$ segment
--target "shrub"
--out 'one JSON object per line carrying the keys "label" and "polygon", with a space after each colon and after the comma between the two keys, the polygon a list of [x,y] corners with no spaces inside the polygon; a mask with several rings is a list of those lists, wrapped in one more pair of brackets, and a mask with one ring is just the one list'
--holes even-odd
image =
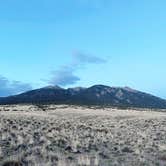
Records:
{"label": "shrub", "polygon": [[22,164],[18,161],[6,161],[5,164],[4,162],[2,166],[22,166]]}

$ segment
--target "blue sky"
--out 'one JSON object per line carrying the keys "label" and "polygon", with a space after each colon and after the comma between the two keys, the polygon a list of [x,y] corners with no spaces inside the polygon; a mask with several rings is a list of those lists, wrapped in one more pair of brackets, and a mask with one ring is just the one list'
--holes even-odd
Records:
{"label": "blue sky", "polygon": [[166,4],[166,0],[85,0],[6,0],[0,2],[0,96],[5,96],[22,92],[27,90],[44,86],[58,84],[64,87],[83,86],[90,86],[94,84],[103,84],[113,86],[127,86],[166,98],[166,68],[166,51],[165,47],[166,41],[166,12],[165,8]]}

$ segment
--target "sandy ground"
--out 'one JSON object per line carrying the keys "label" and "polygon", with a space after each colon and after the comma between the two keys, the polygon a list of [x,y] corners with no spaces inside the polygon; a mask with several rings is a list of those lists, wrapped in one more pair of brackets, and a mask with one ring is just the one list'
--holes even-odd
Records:
{"label": "sandy ground", "polygon": [[23,165],[60,166],[133,166],[156,166],[166,166],[166,113],[163,112],[147,110],[143,111],[133,110],[122,110],[107,108],[90,108],[73,106],[59,105],[61,106],[51,105],[47,106],[21,105],[17,105],[13,106],[0,106],[0,165],[4,165],[5,163],[15,161]]}

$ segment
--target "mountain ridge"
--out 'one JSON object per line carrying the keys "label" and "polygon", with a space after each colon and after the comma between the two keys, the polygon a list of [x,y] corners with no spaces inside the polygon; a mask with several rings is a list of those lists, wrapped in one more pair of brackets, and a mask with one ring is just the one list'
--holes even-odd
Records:
{"label": "mountain ridge", "polygon": [[44,104],[48,103],[63,104],[69,104],[90,105],[101,105],[108,106],[129,107],[152,108],[161,108],[165,109],[166,107],[166,100],[163,99],[150,94],[133,89],[129,87],[112,87],[104,85],[94,85],[88,88],[80,87],[71,88],[65,89],[60,87],[56,85],[57,86],[49,86],[33,90],[16,95],[7,97],[1,97],[0,100],[0,104],[12,104],[33,103],[39,103]]}

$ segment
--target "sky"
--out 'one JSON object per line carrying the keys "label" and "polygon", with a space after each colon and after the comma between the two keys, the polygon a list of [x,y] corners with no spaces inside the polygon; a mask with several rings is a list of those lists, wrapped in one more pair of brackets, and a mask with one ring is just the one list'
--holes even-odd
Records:
{"label": "sky", "polygon": [[166,99],[166,46],[166,9],[166,0],[70,0],[1,0],[0,3],[0,96],[6,96],[16,94],[33,89],[51,85],[59,85],[65,88],[79,86],[88,87],[97,84],[102,84],[110,86],[126,86],[162,97]]}

